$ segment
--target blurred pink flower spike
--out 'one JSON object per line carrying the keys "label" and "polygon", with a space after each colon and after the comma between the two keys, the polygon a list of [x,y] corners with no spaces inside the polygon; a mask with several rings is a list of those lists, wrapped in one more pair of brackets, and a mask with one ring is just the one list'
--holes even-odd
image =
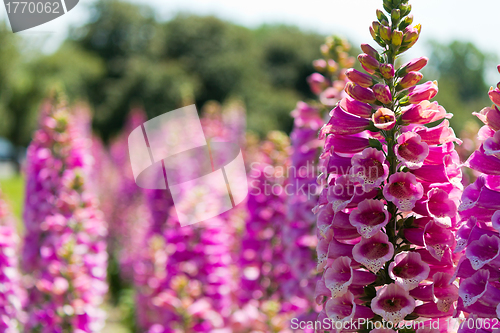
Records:
{"label": "blurred pink flower spike", "polygon": [[188,225],[203,221],[219,215],[233,208],[244,200],[248,193],[248,185],[242,153],[237,144],[228,142],[209,142],[205,137],[195,105],[191,105],[161,115],[150,120],[133,130],[129,136],[129,151],[134,178],[138,186],[149,189],[169,189],[172,195],[179,220],[182,226]]}
{"label": "blurred pink flower spike", "polygon": [[398,143],[395,147],[395,152],[399,160],[403,162],[409,169],[417,169],[421,167],[429,153],[429,148],[428,144],[422,141],[420,136],[416,133],[410,132],[406,132],[401,135],[398,139]]}

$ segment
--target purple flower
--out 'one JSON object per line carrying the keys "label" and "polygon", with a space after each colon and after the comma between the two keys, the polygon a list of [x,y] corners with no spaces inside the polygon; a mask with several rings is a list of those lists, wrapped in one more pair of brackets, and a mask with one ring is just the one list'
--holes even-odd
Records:
{"label": "purple flower", "polygon": [[375,95],[377,100],[384,104],[390,104],[392,101],[392,95],[390,89],[387,85],[381,84],[375,84],[372,89]]}
{"label": "purple flower", "polygon": [[348,79],[353,82],[361,86],[362,87],[367,88],[371,87],[374,83],[374,81],[372,77],[371,76],[361,72],[354,69],[348,69],[345,73]]}
{"label": "purple flower", "polygon": [[349,221],[357,230],[360,235],[365,238],[369,238],[378,233],[381,229],[387,225],[389,218],[389,214],[382,202],[378,200],[367,199],[361,202],[360,202],[357,209],[353,210],[349,216]]}
{"label": "purple flower", "polygon": [[339,105],[330,112],[331,118],[330,122],[322,129],[325,134],[347,135],[359,133],[365,130],[369,126],[370,122],[368,119],[362,118],[349,113],[344,111]]}
{"label": "purple flower", "polygon": [[394,203],[397,207],[403,211],[411,211],[415,205],[416,201],[421,199],[423,195],[423,187],[421,183],[417,182],[416,178],[412,173],[397,172],[389,177],[389,184],[383,188],[383,193],[386,198]]}
{"label": "purple flower", "polygon": [[362,264],[372,272],[377,273],[384,265],[388,261],[394,256],[394,247],[388,240],[388,236],[381,232],[379,232],[370,238],[362,238],[360,242],[355,245],[352,251],[353,259]]}
{"label": "purple flower", "polygon": [[346,93],[351,97],[356,100],[363,103],[372,103],[376,101],[376,97],[373,91],[369,88],[364,88],[352,82],[350,82],[346,84],[345,89]]}
{"label": "purple flower", "polygon": [[360,153],[358,153],[353,156],[351,161],[352,165],[351,172],[352,180],[357,181],[363,186],[363,190],[367,192],[381,185],[382,182],[386,180],[389,172],[388,167],[385,163],[385,156],[382,152],[374,148],[366,148]]}
{"label": "purple flower", "polygon": [[386,108],[380,108],[372,115],[372,119],[374,126],[380,129],[385,130],[389,130],[393,128],[395,126],[396,122],[396,118],[394,112]]}
{"label": "purple flower", "polygon": [[424,280],[428,277],[430,270],[429,265],[422,261],[420,254],[412,252],[403,252],[396,255],[393,262],[389,265],[389,274],[396,284],[402,287],[406,290],[410,290],[415,288]]}
{"label": "purple flower", "polygon": [[445,109],[436,102],[431,103],[426,100],[418,104],[413,105],[403,112],[401,119],[403,123],[408,124],[425,124],[433,122],[444,118],[448,119],[452,117],[452,114],[448,114]]}
{"label": "purple flower", "polygon": [[429,100],[436,96],[438,90],[437,81],[430,81],[424,84],[415,86],[409,89],[408,99],[409,97],[409,103],[414,104],[418,104],[425,100]]}
{"label": "purple flower", "polygon": [[371,303],[371,307],[374,313],[380,315],[385,320],[394,324],[396,324],[403,320],[406,316],[413,312],[415,305],[415,300],[409,295],[408,291],[396,284],[390,284],[379,289],[376,296]]}
{"label": "purple flower", "polygon": [[421,138],[418,134],[410,132],[406,132],[401,135],[398,139],[398,143],[395,147],[395,151],[396,155],[401,162],[410,169],[415,169],[420,168],[423,164],[429,153],[429,148],[428,143],[422,142]]}

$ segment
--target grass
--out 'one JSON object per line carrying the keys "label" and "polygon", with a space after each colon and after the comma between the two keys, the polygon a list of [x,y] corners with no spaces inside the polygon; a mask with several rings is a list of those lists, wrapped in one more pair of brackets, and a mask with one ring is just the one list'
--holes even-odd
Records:
{"label": "grass", "polygon": [[18,231],[22,233],[23,226],[21,222],[22,220],[22,215],[24,199],[24,180],[21,175],[17,175],[11,178],[5,179],[0,179],[0,188],[3,194],[5,199],[10,206],[13,213],[19,222],[18,225]]}

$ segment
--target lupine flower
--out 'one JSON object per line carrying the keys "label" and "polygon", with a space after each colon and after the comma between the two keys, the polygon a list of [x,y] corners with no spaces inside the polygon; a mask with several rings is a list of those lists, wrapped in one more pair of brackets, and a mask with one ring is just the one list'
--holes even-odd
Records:
{"label": "lupine flower", "polygon": [[0,247],[3,251],[0,251],[0,284],[2,288],[0,299],[0,332],[14,333],[21,332],[20,325],[24,322],[25,318],[22,307],[26,301],[26,295],[22,288],[21,277],[19,270],[19,258],[18,254],[19,250],[19,237],[15,229],[15,221],[9,210],[1,192],[0,193]]}
{"label": "lupine flower", "polygon": [[70,327],[81,332],[99,332],[104,326],[104,312],[99,308],[107,291],[106,278],[107,257],[105,240],[106,228],[102,214],[97,208],[97,202],[94,195],[89,189],[88,178],[90,174],[91,160],[89,156],[90,138],[83,135],[89,132],[77,127],[74,119],[57,97],[52,101],[45,102],[42,107],[38,129],[28,149],[26,172],[27,176],[26,193],[26,203],[24,217],[26,232],[23,256],[23,267],[32,277],[26,309],[29,317],[24,332],[63,332]]}
{"label": "lupine flower", "polygon": [[[437,81],[417,85],[422,77],[419,72],[427,63],[427,58],[418,58],[399,68],[394,67],[397,56],[409,49],[418,40],[421,29],[419,25],[412,26],[411,7],[407,1],[384,1],[384,8],[389,15],[379,11],[370,31],[376,43],[383,48],[380,52],[366,44],[361,45],[364,53],[358,59],[367,73],[363,75],[353,71],[349,72],[354,82],[346,84],[346,93],[350,96],[341,100],[331,114],[332,118],[320,132],[320,138],[326,140],[320,159],[325,167],[318,180],[324,188],[316,206],[318,243],[318,269],[323,275],[316,288],[316,301],[324,307],[318,317],[342,321],[360,318],[376,321],[384,320],[396,324],[407,318],[439,320],[443,327],[457,309],[458,289],[453,283],[454,266],[461,256],[453,253],[457,245],[454,232],[458,223],[458,207],[463,188],[459,157],[454,148],[454,143],[460,143],[449,126],[450,115],[436,102],[428,101],[437,94]],[[496,179],[483,179],[470,194],[469,215],[483,215],[500,209],[500,205],[482,203],[480,187],[500,185]],[[360,120],[356,116],[370,121],[364,131],[361,126],[350,129],[330,130],[337,117]],[[481,166],[486,169],[500,168],[484,150],[468,163]],[[468,261],[462,261],[459,276],[467,276],[473,269]],[[475,227],[469,223],[459,236],[464,238]],[[496,120],[496,114],[489,110],[480,116]],[[488,152],[495,152],[496,143],[493,138],[488,145]],[[433,127],[422,126],[438,120],[443,122]],[[418,329],[418,332],[433,332],[431,327]],[[376,329],[371,332],[396,332],[392,330]],[[369,76],[377,83],[369,87]],[[459,238],[459,246],[464,247],[464,240]],[[491,193],[485,191],[483,196],[491,198]],[[484,136],[493,137],[492,133],[485,131]],[[376,172],[369,175],[370,166]],[[490,273],[499,278],[500,274]]]}

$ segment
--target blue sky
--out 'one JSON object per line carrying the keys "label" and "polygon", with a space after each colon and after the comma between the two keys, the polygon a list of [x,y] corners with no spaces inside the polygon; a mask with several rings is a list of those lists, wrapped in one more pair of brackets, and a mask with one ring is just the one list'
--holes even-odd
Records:
{"label": "blue sky", "polygon": [[[354,43],[370,42],[371,38],[368,32],[368,26],[375,17],[375,10],[381,7],[382,0],[310,0],[306,1],[258,0],[245,1],[237,0],[128,0],[135,3],[151,5],[160,19],[168,19],[180,11],[202,14],[212,14],[227,20],[249,27],[255,27],[264,23],[284,23],[297,25],[306,30],[329,34],[333,33],[344,35]],[[482,50],[500,55],[500,39],[498,35],[498,21],[500,13],[500,0],[482,0],[478,1],[462,0],[411,0],[415,22],[421,23],[423,27],[421,40],[409,56],[425,55],[426,41],[433,39],[445,43],[454,39],[473,41]],[[55,49],[60,41],[64,39],[70,26],[78,26],[88,19],[87,5],[94,0],[80,0],[80,4],[67,14],[49,23],[22,33],[20,33],[34,43],[45,43],[47,52]],[[1,16],[5,19],[6,13],[2,9]]]}

